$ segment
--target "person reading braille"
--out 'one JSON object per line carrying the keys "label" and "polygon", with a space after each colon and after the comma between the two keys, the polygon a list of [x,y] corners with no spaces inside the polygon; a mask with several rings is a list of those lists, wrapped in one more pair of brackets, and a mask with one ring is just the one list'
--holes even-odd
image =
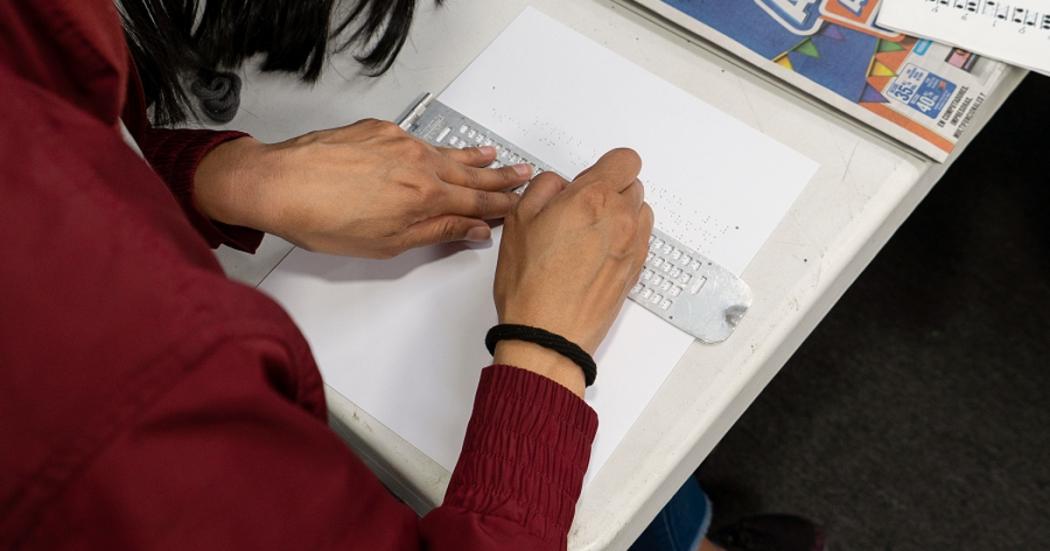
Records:
{"label": "person reading braille", "polygon": [[[189,119],[231,120],[241,85],[232,72],[252,57],[264,71],[288,72],[310,82],[319,76],[332,50],[353,49],[367,72],[383,74],[405,43],[416,5],[412,0],[358,0],[337,11],[335,0],[208,1],[184,0],[14,0],[0,4],[0,70],[3,192],[0,213],[5,238],[0,330],[0,411],[4,420],[0,434],[0,549],[564,549],[599,419],[580,397],[596,372],[591,356],[606,336],[645,258],[654,218],[638,176],[642,161],[633,150],[613,149],[571,182],[520,163],[489,169],[498,152],[490,145],[451,149],[428,146],[387,121],[367,120],[267,144],[240,132],[171,127]],[[306,340],[280,307],[261,293],[227,279],[209,248],[225,244],[251,253],[267,231],[315,252],[386,259],[413,248],[447,241],[489,241],[493,219],[505,224],[492,291],[500,322],[488,335],[494,363],[483,369],[463,449],[442,505],[421,518],[391,494],[327,426],[323,385]],[[695,511],[688,538],[700,546],[702,511]],[[392,326],[387,347],[413,346]],[[427,370],[426,351],[420,351],[418,369]],[[532,179],[523,197],[511,191]]]}

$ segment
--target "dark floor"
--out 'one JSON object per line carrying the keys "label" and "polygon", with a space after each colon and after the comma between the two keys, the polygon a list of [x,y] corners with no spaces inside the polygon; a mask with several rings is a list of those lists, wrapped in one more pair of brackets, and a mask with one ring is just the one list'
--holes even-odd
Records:
{"label": "dark floor", "polygon": [[697,472],[715,504],[715,526],[754,510],[797,512],[821,520],[828,527],[834,550],[1050,550],[1050,227],[1050,78],[1030,76],[857,281]]}

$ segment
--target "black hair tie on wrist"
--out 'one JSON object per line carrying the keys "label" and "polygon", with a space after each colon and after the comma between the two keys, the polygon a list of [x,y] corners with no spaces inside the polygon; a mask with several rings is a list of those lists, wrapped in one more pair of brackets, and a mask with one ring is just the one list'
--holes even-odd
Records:
{"label": "black hair tie on wrist", "polygon": [[542,329],[523,325],[509,324],[499,324],[490,329],[485,338],[485,344],[490,354],[494,354],[497,343],[503,340],[518,340],[533,343],[558,353],[574,362],[583,371],[586,386],[591,386],[595,382],[597,370],[596,364],[590,354],[574,343],[561,336]]}

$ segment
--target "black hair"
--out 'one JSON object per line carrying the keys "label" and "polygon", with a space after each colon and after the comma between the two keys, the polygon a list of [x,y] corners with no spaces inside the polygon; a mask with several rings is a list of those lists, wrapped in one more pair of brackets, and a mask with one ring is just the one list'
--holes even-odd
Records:
{"label": "black hair", "polygon": [[415,10],[416,0],[350,0],[345,6],[338,0],[119,0],[119,5],[126,38],[153,112],[154,124],[171,124],[198,114],[183,85],[188,79],[209,78],[218,72],[235,69],[252,56],[261,55],[261,71],[280,71],[298,74],[304,81],[313,82],[320,76],[331,43],[332,51],[343,51],[353,46],[359,48],[355,58],[364,65],[366,75],[378,76],[388,70],[405,43]]}

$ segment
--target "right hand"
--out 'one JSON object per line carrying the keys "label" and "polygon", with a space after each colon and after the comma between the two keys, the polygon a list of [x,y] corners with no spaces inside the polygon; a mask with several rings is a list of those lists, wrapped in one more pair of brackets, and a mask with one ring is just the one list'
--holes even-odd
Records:
{"label": "right hand", "polygon": [[[631,287],[636,283],[647,253],[648,241],[653,225],[653,211],[645,202],[643,186],[637,178],[642,164],[638,155],[630,149],[617,149],[606,154],[593,166],[579,175],[571,185],[555,174],[546,173],[534,179],[520,201],[506,218],[494,288],[495,302],[500,322],[534,326],[562,336],[594,354],[616,318]],[[497,347],[495,362],[512,365],[546,375],[582,396],[583,387],[581,370],[564,357],[540,347],[519,341],[501,341]]]}

